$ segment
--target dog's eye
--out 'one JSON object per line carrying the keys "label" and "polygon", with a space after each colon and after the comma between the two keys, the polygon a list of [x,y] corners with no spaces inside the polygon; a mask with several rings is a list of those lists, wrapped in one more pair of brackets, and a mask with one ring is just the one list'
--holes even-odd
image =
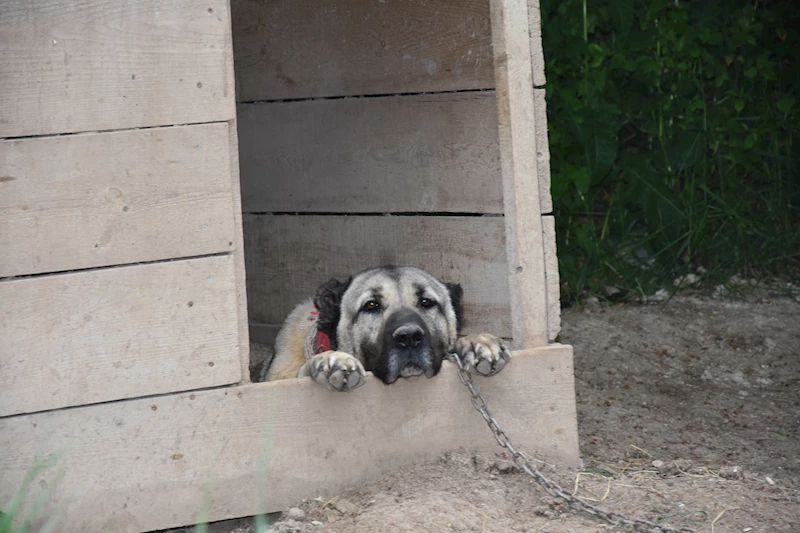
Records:
{"label": "dog's eye", "polygon": [[426,308],[430,308],[437,304],[434,300],[428,298],[422,298],[419,303],[421,307]]}
{"label": "dog's eye", "polygon": [[363,310],[368,311],[375,311],[379,309],[380,308],[380,304],[375,300],[368,300],[362,307]]}

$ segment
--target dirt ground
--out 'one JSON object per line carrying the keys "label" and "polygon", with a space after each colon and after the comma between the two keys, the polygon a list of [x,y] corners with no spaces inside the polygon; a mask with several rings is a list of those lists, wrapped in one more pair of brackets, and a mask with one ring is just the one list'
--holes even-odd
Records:
{"label": "dirt ground", "polygon": [[[541,471],[571,492],[598,501],[603,508],[666,525],[716,533],[800,532],[800,303],[785,288],[779,291],[759,290],[739,300],[685,295],[657,305],[590,306],[564,311],[561,342],[574,345],[580,440],[584,467],[578,472],[546,466]],[[307,500],[281,515],[272,516],[274,532],[367,533],[479,531],[484,532],[600,532],[613,530],[596,519],[570,511],[507,461],[498,446],[498,454],[477,455],[465,449],[444,455],[439,461],[403,470],[328,501]],[[253,532],[252,518],[211,524],[210,533]]]}

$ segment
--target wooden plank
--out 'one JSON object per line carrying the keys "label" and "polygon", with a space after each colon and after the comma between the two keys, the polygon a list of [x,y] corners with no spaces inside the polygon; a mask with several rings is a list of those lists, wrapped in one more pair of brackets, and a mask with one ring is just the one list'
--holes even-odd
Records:
{"label": "wooden plank", "polygon": [[239,105],[239,124],[244,212],[423,212],[502,213],[502,187],[499,158],[496,103],[492,92],[327,100]]}
{"label": "wooden plank", "polygon": [[528,8],[526,0],[490,0],[491,13],[501,160],[503,179],[510,299],[512,314],[512,329],[515,345],[520,348],[530,348],[548,344],[545,273],[543,253],[543,241],[536,153],[536,133],[528,22]]}
{"label": "wooden plank", "polygon": [[232,4],[237,96],[239,102],[335,96],[429,92],[493,88],[493,78],[488,0],[467,0],[456,2],[445,0],[409,0],[398,3],[367,0],[344,0],[331,4],[308,0],[234,0]]}
{"label": "wooden plank", "polygon": [[225,256],[99,270],[0,282],[0,416],[233,383],[242,379],[237,347],[237,321],[233,257]]}
{"label": "wooden plank", "polygon": [[251,323],[249,326],[249,334],[252,342],[269,345],[273,345],[282,324],[267,324]]}
{"label": "wooden plank", "polygon": [[227,0],[211,0],[200,3],[193,0],[88,0],[81,2],[65,2],[61,0],[4,0],[0,5],[0,117],[0,137],[21,136],[230,120],[235,116],[234,83],[229,66],[232,54]]}
{"label": "wooden plank", "polygon": [[238,329],[238,343],[237,350],[239,354],[243,383],[248,383],[250,379],[250,343],[247,311],[246,278],[243,238],[242,207],[240,187],[237,130],[236,121],[231,121],[228,126],[230,134],[229,139],[230,169],[233,197],[233,206],[234,241],[236,248],[232,253],[234,260],[234,267],[236,290],[236,302]]}
{"label": "wooden plank", "polygon": [[[0,448],[4,464],[0,476],[0,501],[8,501],[36,456],[67,447],[52,473],[63,472],[63,477],[46,476],[42,482],[53,493],[44,512],[64,510],[58,530],[64,533],[98,531],[113,533],[149,531],[193,523],[202,512],[210,521],[282,510],[304,498],[331,498],[347,488],[378,479],[387,472],[438,458],[443,452],[461,447],[486,451],[500,449],[460,383],[452,363],[446,363],[438,377],[386,386],[369,375],[366,385],[349,394],[331,392],[305,378],[107,404],[0,420]],[[577,468],[579,460],[571,347],[558,345],[515,354],[510,366],[493,378],[476,378],[476,383],[490,404],[494,415],[517,445],[534,457]],[[33,496],[41,489],[37,479]]]}
{"label": "wooden plank", "polygon": [[547,288],[546,292],[547,300],[547,313],[548,337],[551,342],[556,340],[561,330],[560,278],[558,265],[555,220],[552,215],[542,217],[545,269]]}
{"label": "wooden plank", "polygon": [[1,141],[0,148],[0,231],[0,276],[13,276],[200,255],[234,250],[236,225],[233,218],[232,167],[229,151],[228,123]]}
{"label": "wooden plank", "polygon": [[540,88],[546,84],[545,69],[545,61],[542,43],[541,13],[539,0],[528,0],[529,31],[530,37],[530,48],[533,85]]}
{"label": "wooden plank", "polygon": [[392,216],[288,216],[244,215],[245,251],[248,281],[249,318],[253,323],[281,324],[292,308],[305,297],[312,296],[320,285],[332,277],[344,278],[365,268],[388,264],[408,264],[426,269],[444,281],[457,282],[463,285],[467,332],[486,331],[501,336],[510,337],[510,314],[505,255],[505,238],[503,217]]}
{"label": "wooden plank", "polygon": [[533,93],[534,97],[534,114],[535,118],[537,173],[539,188],[540,213],[544,214],[553,212],[553,204],[551,192],[550,156],[548,134],[546,102],[544,89],[534,89]]}

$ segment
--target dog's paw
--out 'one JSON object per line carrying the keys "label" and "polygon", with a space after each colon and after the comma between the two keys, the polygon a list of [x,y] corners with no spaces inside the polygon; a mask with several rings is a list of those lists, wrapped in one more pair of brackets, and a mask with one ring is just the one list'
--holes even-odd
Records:
{"label": "dog's paw", "polygon": [[347,353],[339,351],[328,351],[315,355],[309,362],[309,376],[319,384],[334,390],[348,392],[364,384],[365,380],[365,371],[361,363],[354,357]]}
{"label": "dog's paw", "polygon": [[500,372],[511,359],[511,354],[501,338],[489,334],[472,334],[457,340],[455,349],[466,370],[486,376],[491,376]]}

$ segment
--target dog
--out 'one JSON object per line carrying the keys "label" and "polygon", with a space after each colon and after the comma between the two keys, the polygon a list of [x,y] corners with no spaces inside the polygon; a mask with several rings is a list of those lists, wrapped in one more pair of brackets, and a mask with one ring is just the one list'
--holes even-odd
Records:
{"label": "dog", "polygon": [[285,320],[275,342],[275,354],[265,380],[270,381],[309,376],[319,384],[336,391],[351,391],[364,384],[367,370],[386,384],[423,375],[430,378],[439,373],[443,358],[456,351],[468,371],[489,377],[499,372],[511,361],[511,354],[501,338],[488,334],[475,334],[460,338],[458,334],[463,323],[462,287],[458,284],[442,282],[426,271],[411,266],[384,266],[365,270],[343,281],[332,279],[319,287],[314,298],[309,298],[298,305]]}

